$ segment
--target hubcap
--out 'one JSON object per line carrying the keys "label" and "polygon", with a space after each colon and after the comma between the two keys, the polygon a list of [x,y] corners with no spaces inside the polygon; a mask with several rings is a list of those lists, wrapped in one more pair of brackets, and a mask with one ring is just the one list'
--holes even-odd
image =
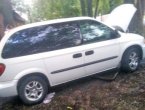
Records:
{"label": "hubcap", "polygon": [[137,53],[136,52],[132,52],[129,57],[129,67],[133,70],[134,70],[138,67],[139,61],[139,57]]}
{"label": "hubcap", "polygon": [[43,88],[42,84],[37,81],[33,81],[29,83],[25,86],[25,95],[27,99],[31,101],[35,101],[41,98],[41,97],[43,93]]}

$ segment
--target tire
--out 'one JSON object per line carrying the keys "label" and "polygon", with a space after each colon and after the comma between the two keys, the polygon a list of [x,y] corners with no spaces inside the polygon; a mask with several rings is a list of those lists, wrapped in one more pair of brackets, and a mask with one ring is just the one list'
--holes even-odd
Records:
{"label": "tire", "polygon": [[28,105],[32,105],[37,104],[42,102],[46,96],[48,92],[48,85],[44,79],[42,77],[38,76],[28,76],[30,77],[26,77],[21,80],[18,86],[18,95],[20,99],[21,99],[24,104]]}
{"label": "tire", "polygon": [[125,72],[133,72],[137,70],[140,64],[141,57],[141,53],[140,52],[137,48],[133,47],[131,48],[129,48],[125,53],[123,56],[121,64],[121,70]]}

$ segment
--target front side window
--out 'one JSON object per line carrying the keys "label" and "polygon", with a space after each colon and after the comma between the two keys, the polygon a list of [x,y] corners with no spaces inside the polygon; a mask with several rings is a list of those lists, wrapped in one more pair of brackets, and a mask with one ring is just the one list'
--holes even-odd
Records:
{"label": "front side window", "polygon": [[2,53],[2,57],[5,58],[11,58],[21,56],[34,54],[42,52],[46,52],[55,50],[60,49],[76,46],[80,44],[81,43],[80,32],[77,24],[75,23],[59,23],[57,24],[47,25],[30,28],[19,31],[12,35],[8,40],[5,45]]}
{"label": "front side window", "polygon": [[89,43],[103,41],[115,38],[116,37],[113,30],[112,29],[108,27],[103,24],[100,23],[96,21],[90,20],[82,20],[84,21],[80,21],[80,27],[83,38],[83,42],[85,43]]}

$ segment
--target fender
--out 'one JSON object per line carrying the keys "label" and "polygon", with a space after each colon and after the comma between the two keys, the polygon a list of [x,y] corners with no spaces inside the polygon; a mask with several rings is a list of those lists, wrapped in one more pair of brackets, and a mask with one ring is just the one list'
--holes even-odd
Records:
{"label": "fender", "polygon": [[129,33],[124,33],[120,32],[119,34],[122,36],[119,38],[120,44],[120,50],[121,48],[120,53],[122,59],[122,56],[127,49],[132,46],[139,46],[141,48],[142,52],[143,55],[143,50],[144,46],[143,48],[144,44],[144,37],[137,34]]}
{"label": "fender", "polygon": [[50,81],[52,80],[49,80],[49,75],[45,70],[38,68],[31,68],[23,71],[22,71],[15,76],[14,80],[18,80],[27,75],[35,73],[40,73],[44,75],[44,77],[45,75],[48,80],[51,86],[51,82]]}
{"label": "fender", "polygon": [[123,46],[122,44],[121,48],[122,46],[121,53],[121,57],[122,55],[121,59],[122,58],[125,51],[129,48],[133,46],[137,46],[141,48],[142,52],[142,57],[143,55],[143,50],[142,45],[138,42],[129,42],[127,43]]}

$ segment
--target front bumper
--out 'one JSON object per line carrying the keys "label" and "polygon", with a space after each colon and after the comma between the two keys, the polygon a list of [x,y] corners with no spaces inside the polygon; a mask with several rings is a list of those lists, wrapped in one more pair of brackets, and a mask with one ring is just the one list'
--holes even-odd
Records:
{"label": "front bumper", "polygon": [[16,96],[18,94],[17,91],[17,80],[12,80],[14,81],[4,82],[0,82],[0,97],[5,97]]}

